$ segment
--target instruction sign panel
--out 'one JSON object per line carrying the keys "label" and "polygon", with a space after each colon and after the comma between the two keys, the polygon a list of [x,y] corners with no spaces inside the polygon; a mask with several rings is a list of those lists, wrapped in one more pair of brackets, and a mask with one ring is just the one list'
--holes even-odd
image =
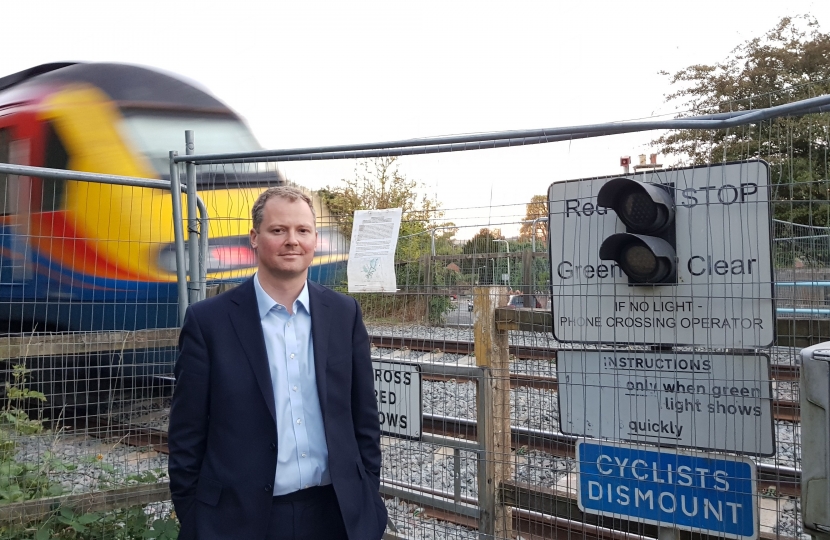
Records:
{"label": "instruction sign panel", "polygon": [[748,458],[715,456],[709,454],[679,450],[661,450],[640,446],[615,444],[596,441],[578,441],[576,447],[579,480],[578,489],[578,506],[583,512],[608,516],[703,533],[718,537],[752,540],[758,537],[759,522],[755,497],[755,465]]}
{"label": "instruction sign panel", "polygon": [[713,353],[576,350],[560,350],[557,354],[561,432],[574,435],[618,439],[667,446],[681,446],[768,456],[775,453],[769,356],[763,355],[734,355]]}
{"label": "instruction sign panel", "polygon": [[626,233],[626,228],[611,208],[597,206],[597,193],[606,182],[619,176],[552,183],[549,190],[549,214],[553,328],[556,339],[567,342],[634,344],[701,345],[713,347],[748,348],[769,346],[774,338],[773,282],[771,269],[769,183],[768,165],[760,160],[712,166],[666,170],[623,176],[641,182],[659,184],[668,187],[675,205],[673,226],[676,237],[676,283],[666,284],[632,285],[616,261],[599,259],[599,249],[604,240],[616,233]]}
{"label": "instruction sign panel", "polygon": [[411,363],[373,360],[373,367],[375,394],[378,406],[380,427],[383,434],[404,438],[415,439],[420,439],[422,431],[422,396],[420,366]]}

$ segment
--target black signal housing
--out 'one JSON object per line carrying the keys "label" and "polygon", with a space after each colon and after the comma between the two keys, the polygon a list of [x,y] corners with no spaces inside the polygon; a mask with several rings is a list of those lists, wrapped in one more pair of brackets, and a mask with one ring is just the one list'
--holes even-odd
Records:
{"label": "black signal housing", "polygon": [[671,187],[654,184],[647,184],[627,178],[615,178],[603,185],[597,196],[597,206],[613,209],[626,227],[626,233],[616,233],[605,239],[600,248],[599,257],[604,260],[614,260],[628,277],[631,285],[676,284],[676,239],[674,223],[675,205]]}

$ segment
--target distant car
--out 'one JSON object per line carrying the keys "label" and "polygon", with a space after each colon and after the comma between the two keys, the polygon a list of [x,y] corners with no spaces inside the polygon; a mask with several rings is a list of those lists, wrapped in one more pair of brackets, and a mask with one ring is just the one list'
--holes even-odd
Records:
{"label": "distant car", "polygon": [[508,303],[506,307],[513,308],[520,308],[524,307],[523,296],[519,295],[511,295]]}
{"label": "distant car", "polygon": [[[511,295],[508,303],[506,307],[511,308],[524,308],[524,295]],[[539,299],[534,296],[535,304],[535,308],[541,308],[543,307]]]}

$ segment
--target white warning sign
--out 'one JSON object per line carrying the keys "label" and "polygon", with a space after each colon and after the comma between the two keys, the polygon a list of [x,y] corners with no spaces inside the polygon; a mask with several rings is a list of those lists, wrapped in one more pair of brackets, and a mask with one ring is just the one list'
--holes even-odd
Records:
{"label": "white warning sign", "polygon": [[[596,178],[552,183],[549,192],[549,214],[553,333],[562,342],[630,344],[701,345],[711,347],[748,348],[769,346],[773,342],[775,328],[772,273],[768,165],[760,160],[715,166],[665,170],[621,177]],[[669,226],[673,245],[671,278],[662,283],[635,283],[617,261],[600,257],[601,246],[611,237],[628,231],[614,209],[597,204],[601,187],[619,178],[659,186],[668,193],[674,216]],[[630,250],[632,264],[642,262],[641,251]],[[648,218],[648,214],[632,214],[633,219]]]}
{"label": "white warning sign", "polygon": [[568,434],[633,441],[643,443],[687,447],[761,455],[774,455],[774,447],[770,361],[767,355],[738,355],[696,352],[604,351],[592,350],[560,350],[557,354],[561,431]]}
{"label": "white warning sign", "polygon": [[404,438],[415,439],[420,439],[422,431],[422,396],[420,367],[416,364],[383,360],[373,360],[373,367],[375,394],[378,406],[380,427],[383,434]]}

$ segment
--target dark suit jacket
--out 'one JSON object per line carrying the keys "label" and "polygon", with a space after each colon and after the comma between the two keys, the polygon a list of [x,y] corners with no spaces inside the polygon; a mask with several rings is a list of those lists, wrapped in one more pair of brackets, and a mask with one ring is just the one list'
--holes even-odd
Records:
{"label": "dark suit jacket", "polygon": [[[175,509],[181,523],[180,540],[244,539],[257,540],[265,538],[270,514],[278,444],[269,366],[253,283],[252,279],[221,295],[192,305],[187,311],[179,342],[180,353],[175,367],[176,385],[171,408],[168,439],[170,488]],[[381,538],[388,515],[379,493],[380,454],[378,413],[374,389],[369,341],[357,301],[309,281],[315,372],[329,455],[329,471],[350,540],[375,540]]]}

